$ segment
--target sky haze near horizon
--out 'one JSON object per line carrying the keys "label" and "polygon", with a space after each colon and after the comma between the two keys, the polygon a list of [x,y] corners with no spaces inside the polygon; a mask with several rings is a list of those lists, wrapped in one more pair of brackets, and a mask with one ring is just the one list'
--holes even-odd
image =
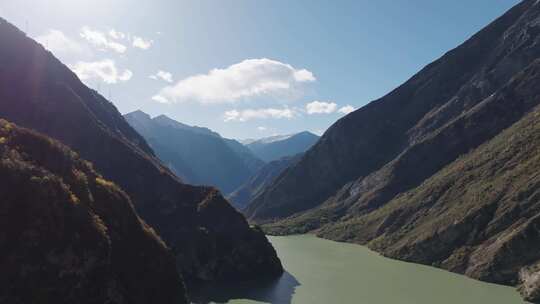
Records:
{"label": "sky haze near horizon", "polygon": [[386,94],[412,76],[423,67],[458,45],[520,1],[513,0],[444,1],[419,0],[412,3],[404,0],[359,1],[347,0],[332,2],[321,0],[308,1],[202,0],[195,1],[179,0],[140,1],[118,0],[1,0],[0,15],[43,44],[73,70],[87,84],[111,100],[123,114],[140,109],[154,116],[164,114],[186,124],[208,127],[227,137],[241,139],[294,133],[306,130],[320,134],[342,116]]}

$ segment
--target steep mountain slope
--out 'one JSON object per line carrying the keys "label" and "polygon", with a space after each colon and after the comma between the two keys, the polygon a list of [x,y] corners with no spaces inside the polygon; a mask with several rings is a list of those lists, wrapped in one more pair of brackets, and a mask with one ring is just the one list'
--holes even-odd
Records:
{"label": "steep mountain slope", "polygon": [[1,303],[187,303],[183,282],[175,270],[174,257],[154,231],[137,216],[128,196],[114,184],[96,173],[90,163],[81,159],[68,148],[49,138],[0,120],[0,233],[0,265]]}
{"label": "steep mountain slope", "polygon": [[[153,150],[159,151],[158,156],[163,163],[177,176],[181,178],[183,182],[197,184],[200,180],[187,163],[178,157],[176,151],[168,149],[167,146],[162,145],[156,140],[152,138],[146,137],[145,140],[151,146]],[[124,116],[127,122],[140,134],[151,134],[153,131],[153,126],[150,122],[152,118],[147,114],[141,111],[136,111]]]}
{"label": "steep mountain slope", "polygon": [[[319,206],[330,197],[347,191],[337,191],[348,183],[362,186],[354,188],[363,199],[362,207],[368,211],[385,203],[395,195],[416,186],[462,154],[479,146],[519,119],[537,101],[533,100],[524,101],[506,98],[517,104],[499,104],[488,99],[518,74],[540,56],[539,23],[540,8],[536,1],[523,1],[470,39],[425,68],[391,93],[346,116],[333,125],[313,148],[309,150],[297,165],[289,169],[264,192],[255,199],[246,212],[253,220],[266,221],[287,217]],[[334,210],[338,217],[346,213],[347,209]],[[474,109],[488,103],[483,111],[478,111]]]}
{"label": "steep mountain slope", "polygon": [[257,140],[246,145],[256,156],[264,161],[269,162],[277,160],[281,158],[295,155],[304,152],[310,148],[319,140],[318,136],[307,131],[291,135],[270,137]]}
{"label": "steep mountain slope", "polygon": [[254,173],[253,169],[257,166],[249,152],[237,147],[232,140],[224,140],[220,135],[205,128],[187,126],[171,119],[164,115],[158,116],[152,119],[149,115],[139,111],[124,115],[127,122],[145,138],[161,160],[165,163],[178,175],[184,177],[186,181],[194,184],[215,186],[225,193],[230,193],[245,181]]}
{"label": "steep mountain slope", "polygon": [[[376,211],[364,213],[356,209],[338,222],[327,225],[317,232],[323,237],[366,244],[388,256],[414,262],[433,265],[489,282],[514,285],[521,281],[521,290],[527,300],[540,302],[540,282],[536,278],[540,273],[537,266],[540,261],[540,108],[532,113],[484,145],[457,160],[413,189],[397,196]],[[540,76],[540,62],[536,62],[535,73]],[[540,101],[540,89],[536,89],[534,98]],[[538,87],[539,76],[534,79],[534,86]]]}
{"label": "steep mountain slope", "polygon": [[92,163],[107,178],[116,183],[129,194],[139,215],[156,230],[176,254],[177,266],[189,285],[207,281],[229,281],[249,279],[266,275],[271,277],[279,275],[283,271],[274,250],[262,232],[249,226],[243,217],[213,188],[192,186],[184,184],[155,158],[144,140],[126,122],[113,105],[98,94],[84,86],[72,72],[42,47],[4,20],[0,19],[0,115],[20,125],[36,130],[61,141]]}
{"label": "steep mountain slope", "polygon": [[254,198],[264,191],[264,189],[274,181],[284,170],[298,162],[301,159],[302,153],[294,156],[281,158],[281,159],[271,162],[265,165],[245,183],[227,197],[230,202],[239,210],[244,210]]}
{"label": "steep mountain slope", "polygon": [[226,143],[243,161],[245,165],[252,173],[252,174],[258,172],[265,164],[265,162],[254,155],[254,153],[247,147],[245,145],[234,139],[222,138]]}

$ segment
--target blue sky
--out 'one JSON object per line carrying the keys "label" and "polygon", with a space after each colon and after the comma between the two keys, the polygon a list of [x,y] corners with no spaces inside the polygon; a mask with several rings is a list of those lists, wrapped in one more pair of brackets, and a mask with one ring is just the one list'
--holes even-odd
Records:
{"label": "blue sky", "polygon": [[358,0],[327,1],[323,0],[229,0],[225,1],[195,0],[1,0],[0,15],[43,43],[66,64],[80,75],[84,82],[111,99],[123,114],[140,108],[152,115],[165,114],[184,123],[209,127],[227,137],[242,139],[293,133],[305,130],[320,133],[353,108],[358,108],[388,92],[406,80],[424,66],[458,45],[518,2],[513,0],[438,1],[430,0],[380,0],[376,1]]}

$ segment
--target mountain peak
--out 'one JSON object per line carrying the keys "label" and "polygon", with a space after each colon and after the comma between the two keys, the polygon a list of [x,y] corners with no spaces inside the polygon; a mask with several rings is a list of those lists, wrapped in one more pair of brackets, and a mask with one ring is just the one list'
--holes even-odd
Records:
{"label": "mountain peak", "polygon": [[189,128],[191,127],[187,125],[177,121],[171,118],[164,114],[162,114],[153,118],[153,121],[162,124],[174,127],[181,128]]}
{"label": "mountain peak", "polygon": [[141,110],[138,110],[131,112],[124,115],[124,116],[129,117],[140,120],[150,120],[151,118],[151,116]]}

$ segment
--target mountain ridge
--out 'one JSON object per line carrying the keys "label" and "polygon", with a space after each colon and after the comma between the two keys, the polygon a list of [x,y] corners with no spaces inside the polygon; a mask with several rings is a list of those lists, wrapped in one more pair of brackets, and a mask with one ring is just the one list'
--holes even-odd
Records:
{"label": "mountain ridge", "polygon": [[257,172],[252,176],[241,186],[227,197],[231,202],[238,210],[243,211],[255,197],[256,197],[274,180],[284,171],[289,167],[297,163],[301,158],[302,153],[297,155],[284,157],[266,164]]}
{"label": "mountain ridge", "polygon": [[320,237],[366,245],[388,257],[442,268],[485,281],[519,287],[525,300],[540,302],[538,238],[540,234],[537,222],[539,211],[537,172],[538,165],[540,84],[540,6],[538,1],[527,0],[521,2],[459,46],[427,66],[389,94],[359,109],[336,122],[296,165],[285,170],[245,211],[251,221],[264,224],[264,230],[271,234],[315,233]]}
{"label": "mountain ridge", "polygon": [[[439,59],[428,65],[402,85],[380,99],[374,101],[337,121],[327,131],[314,147],[307,151],[294,170],[288,170],[249,207],[246,214],[254,221],[269,221],[289,216],[315,207],[336,193],[343,185],[374,172],[396,157],[408,147],[433,133],[463,112],[473,107],[481,100],[492,94],[501,83],[505,83],[537,55],[534,47],[526,47],[528,43],[533,43],[537,33],[532,30],[523,34],[512,25],[517,22],[523,24],[528,11],[534,12],[537,5],[531,1],[524,1],[453,50],[448,52]],[[302,181],[299,186],[295,181]]]}
{"label": "mountain ridge", "polygon": [[152,118],[148,115],[142,115],[143,111],[124,115],[129,124],[142,134],[154,149],[160,159],[166,163],[173,171],[192,184],[216,186],[225,193],[230,193],[246,180],[262,166],[262,162],[246,149],[238,146],[241,145],[233,140],[223,138],[217,133],[206,128],[192,127],[176,121],[164,115],[160,115]]}
{"label": "mountain ridge", "polygon": [[[187,303],[185,287],[177,272],[174,258],[170,251],[154,230],[138,217],[128,196],[113,183],[105,179],[92,169],[92,164],[82,159],[67,147],[47,137],[0,119],[0,178],[3,186],[0,190],[1,201],[0,208],[1,218],[0,247],[4,248],[0,261],[3,267],[0,277],[4,292],[0,295],[0,302],[13,303],[96,303],[100,302],[129,303]],[[138,273],[145,273],[139,278]],[[138,255],[131,254],[136,250]]]}
{"label": "mountain ridge", "polygon": [[235,211],[215,188],[186,185],[158,160],[144,139],[124,119],[113,104],[94,91],[89,89],[62,63],[40,45],[3,19],[0,19],[0,37],[4,43],[0,44],[0,116],[26,128],[32,129],[60,141],[94,164],[104,177],[116,183],[129,194],[138,214],[158,232],[175,254],[178,269],[182,274],[188,286],[188,291],[196,285],[210,282],[250,280],[261,276],[276,277],[281,274],[282,268],[274,249],[261,231],[250,227],[242,215]]}
{"label": "mountain ridge", "polygon": [[266,162],[274,161],[284,157],[289,157],[304,152],[317,142],[320,137],[308,131],[304,131],[298,133],[287,135],[279,135],[255,140],[246,145],[256,156]]}

